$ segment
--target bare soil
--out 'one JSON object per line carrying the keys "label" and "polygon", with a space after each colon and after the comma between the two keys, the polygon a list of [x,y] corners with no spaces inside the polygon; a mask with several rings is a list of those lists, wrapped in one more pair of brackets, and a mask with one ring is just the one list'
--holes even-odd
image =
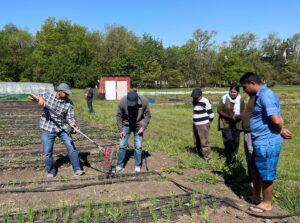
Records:
{"label": "bare soil", "polygon": [[[185,193],[176,183],[195,190],[204,192],[224,201],[219,205],[213,205],[208,207],[209,222],[243,222],[247,223],[272,222],[294,222],[298,219],[272,220],[265,220],[268,218],[259,218],[248,215],[246,212],[250,204],[239,198],[223,181],[215,184],[201,183],[193,183],[187,180],[188,177],[196,174],[200,170],[190,169],[185,169],[181,175],[173,173],[168,174],[164,173],[165,176],[172,180],[152,180],[116,183],[105,185],[97,185],[89,186],[78,189],[69,189],[61,191],[42,192],[4,193],[0,192],[0,213],[11,211],[26,210],[30,207],[37,209],[46,208],[50,205],[58,208],[61,204],[68,205],[83,203],[90,199],[100,202],[105,198],[109,201],[126,200],[131,200],[134,194],[141,198],[147,198],[151,194],[157,196]],[[0,183],[23,181],[36,181],[43,180],[47,182],[51,180],[46,178],[46,171],[42,168],[31,167],[30,165],[24,168],[18,168],[12,167],[4,169],[0,169]],[[42,146],[39,144],[29,144],[24,146],[0,146],[0,158],[5,158],[0,161],[9,164],[11,158],[22,157],[22,159],[28,159],[25,157],[38,157],[42,156]],[[160,173],[163,167],[176,165],[176,160],[172,157],[161,152],[151,152],[143,162],[142,172],[155,171]],[[73,179],[74,177],[70,162],[66,161],[59,165],[57,179]],[[199,213],[191,215],[177,215],[175,219],[170,220],[162,219],[158,222],[204,222]],[[85,161],[81,160],[85,174],[83,177],[94,176],[104,176],[105,174],[98,171],[95,164],[90,162],[87,166]],[[97,154],[98,150],[86,140],[76,141],[76,145],[79,152],[89,152],[92,154]],[[108,145],[117,149],[118,142],[116,138],[94,139],[100,142],[103,146]],[[63,156],[67,156],[66,150],[62,144],[56,144],[54,150],[55,157]],[[134,160],[131,156],[122,174],[134,173]],[[262,216],[286,214],[286,212],[275,206],[271,212],[262,214]],[[36,109],[31,105],[26,107],[30,111]],[[6,130],[0,129],[0,133]],[[234,208],[231,206],[237,206],[238,208]],[[37,187],[40,185],[33,185]]]}

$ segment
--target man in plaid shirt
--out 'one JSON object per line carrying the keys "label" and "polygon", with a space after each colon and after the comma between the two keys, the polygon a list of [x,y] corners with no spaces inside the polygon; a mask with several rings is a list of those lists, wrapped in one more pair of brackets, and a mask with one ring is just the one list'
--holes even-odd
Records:
{"label": "man in plaid shirt", "polygon": [[[73,104],[69,97],[71,93],[70,87],[66,83],[62,83],[57,87],[57,91],[53,93],[46,93],[35,97],[38,99],[39,105],[44,108],[43,113],[40,120],[40,127],[42,130],[42,137],[43,149],[45,161],[45,165],[48,173],[47,177],[56,177],[56,171],[53,159],[53,147],[56,137],[59,137],[65,145],[68,152],[68,155],[73,167],[74,173],[77,176],[83,175],[84,171],[81,170],[77,151],[70,133],[76,133],[78,129],[75,127],[74,108]],[[69,126],[74,126],[73,130],[61,119],[63,118],[71,125]],[[51,110],[60,115],[59,116],[51,112]],[[58,117],[61,116],[62,118]]]}

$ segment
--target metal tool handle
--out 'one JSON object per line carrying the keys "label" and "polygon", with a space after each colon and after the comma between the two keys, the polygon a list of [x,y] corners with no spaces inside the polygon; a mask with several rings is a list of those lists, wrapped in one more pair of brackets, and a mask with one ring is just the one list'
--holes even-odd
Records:
{"label": "metal tool handle", "polygon": [[[64,123],[69,125],[72,129],[75,129],[62,115],[55,111],[50,108],[49,107],[46,103],[45,106],[45,107],[54,114],[61,119]],[[90,138],[85,134],[79,130],[78,133],[79,133],[95,145],[102,151],[105,149]],[[30,94],[30,98],[31,97],[36,101],[38,102],[39,100],[34,95]]]}

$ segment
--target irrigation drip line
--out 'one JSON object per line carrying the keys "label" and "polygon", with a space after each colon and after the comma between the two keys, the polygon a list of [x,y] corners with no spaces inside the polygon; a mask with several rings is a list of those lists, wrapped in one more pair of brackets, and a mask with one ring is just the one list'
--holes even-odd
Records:
{"label": "irrigation drip line", "polygon": [[52,187],[46,187],[26,188],[6,189],[2,189],[1,188],[0,193],[18,193],[37,192],[46,192],[61,191],[73,189],[78,189],[90,186],[105,185],[117,183],[132,182],[137,181],[141,182],[142,181],[146,181],[157,178],[157,176],[153,175],[149,175],[151,176],[146,176],[138,177],[134,176],[132,179],[129,177],[123,178],[117,179],[119,178],[112,178],[96,182],[87,183],[79,184],[73,184],[60,186]]}
{"label": "irrigation drip line", "polygon": [[[16,164],[21,164],[19,165],[26,164],[31,164],[35,162],[39,163],[44,161],[42,154],[38,154],[37,156],[30,156],[30,157],[22,155],[17,157],[11,157],[11,160],[8,156],[7,158],[0,157],[0,163]],[[79,158],[84,159],[88,158],[88,161],[99,161],[99,157],[101,162],[101,155],[100,154],[96,152],[90,153],[92,152],[83,151],[81,152],[79,152]],[[55,159],[59,159],[62,155],[65,156],[67,155],[65,153],[63,154],[60,153],[55,155]],[[114,155],[114,158],[117,158],[117,155]]]}
{"label": "irrigation drip line", "polygon": [[121,178],[134,177],[139,176],[137,177],[152,175],[156,174],[156,173],[152,171],[150,172],[128,173],[124,173],[116,175],[116,174],[105,175],[97,176],[81,176],[80,178],[76,177],[77,178],[61,179],[57,179],[37,180],[26,180],[20,181],[22,180],[17,181],[1,182],[0,181],[0,186],[19,185],[37,184],[44,183],[52,183],[74,181],[96,180],[114,179]]}
{"label": "irrigation drip line", "polygon": [[269,219],[279,219],[293,217],[300,216],[300,213],[292,213],[280,215],[264,215],[257,213],[252,212],[248,210],[244,210],[237,205],[232,202],[229,200],[225,198],[217,198],[221,200],[219,201],[222,202],[236,209],[246,213],[251,216],[260,218]]}
{"label": "irrigation drip line", "polygon": [[[39,169],[44,168],[44,165],[43,160],[38,160],[29,162],[25,163],[22,161],[20,161],[20,163],[15,162],[13,163],[14,164],[10,163],[11,165],[0,164],[0,171],[2,170],[11,169],[15,169],[32,168]],[[103,172],[104,171],[100,171],[98,168],[92,167],[103,161],[99,155],[100,154],[96,154],[92,156],[89,156],[87,165],[85,161],[82,161],[83,165],[87,167],[87,168],[91,168],[101,172]],[[114,155],[112,159],[112,161],[116,161],[116,155]]]}
{"label": "irrigation drip line", "polygon": [[[96,185],[111,184],[119,182],[126,182],[126,181],[130,182],[140,180],[138,181],[142,180],[138,178],[132,179],[127,179],[129,178],[125,179],[113,180],[111,182],[105,181],[107,182],[101,182],[89,183],[78,185],[72,185],[59,187],[47,188],[19,189],[5,190],[1,190],[0,193],[13,193],[34,192],[41,192],[58,191],[70,189],[77,189],[85,187],[90,186]],[[283,215],[276,215],[272,216],[268,215],[268,216],[257,214],[251,212],[246,210],[244,210],[233,203],[223,198],[218,197],[210,195],[206,195],[204,199],[213,198],[232,207],[236,209],[244,212],[252,216],[262,218],[267,218],[271,219],[280,218],[286,218],[290,217],[299,216],[300,214],[300,213],[294,213]],[[185,192],[199,192],[183,185],[168,177],[167,176],[167,180],[168,180]],[[163,175],[155,170],[155,174],[157,174],[162,177],[166,178],[165,176],[161,176]],[[20,186],[23,183],[19,182]],[[35,183],[33,182],[25,182],[28,183]],[[151,172],[145,172],[148,173],[153,173]],[[59,182],[61,180],[56,180]],[[13,184],[13,182],[10,183]],[[4,185],[4,183],[1,184]]]}
{"label": "irrigation drip line", "polygon": [[[296,212],[296,213],[285,214],[281,215],[263,215],[258,213],[254,213],[248,210],[245,210],[241,208],[240,207],[229,200],[225,198],[220,197],[208,194],[207,193],[207,198],[213,198],[217,200],[234,208],[238,210],[248,214],[248,215],[260,218],[269,219],[279,219],[293,217],[300,216],[300,213]],[[185,190],[192,192],[197,192],[196,190],[192,189],[181,184],[180,184],[174,180],[169,177],[165,177],[168,178],[166,179],[173,183],[181,189],[183,188],[185,192]],[[161,175],[161,173],[157,172],[157,174]]]}
{"label": "irrigation drip line", "polygon": [[[33,149],[26,147],[23,146],[10,148],[10,146],[2,146],[2,149],[0,145],[0,152],[16,151],[20,151],[37,150],[41,153],[41,146],[37,148]],[[60,144],[54,144],[55,152],[62,150],[66,151],[65,148],[65,146],[63,144],[59,143]],[[76,147],[80,152],[81,147],[82,148],[91,148],[93,147],[89,144],[91,143],[86,143],[82,144],[77,144]],[[119,144],[115,143],[114,143],[110,142],[112,143],[102,144],[102,146],[116,146]],[[84,141],[83,139],[82,141]]]}

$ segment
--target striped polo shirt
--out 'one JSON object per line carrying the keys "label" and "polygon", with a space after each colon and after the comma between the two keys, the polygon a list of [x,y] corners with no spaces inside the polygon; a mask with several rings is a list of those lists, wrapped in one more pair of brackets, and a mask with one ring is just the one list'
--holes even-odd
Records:
{"label": "striped polo shirt", "polygon": [[202,97],[198,102],[197,104],[193,103],[193,121],[194,125],[203,125],[209,123],[213,120],[214,116],[214,113],[213,113],[211,104],[207,98]]}

